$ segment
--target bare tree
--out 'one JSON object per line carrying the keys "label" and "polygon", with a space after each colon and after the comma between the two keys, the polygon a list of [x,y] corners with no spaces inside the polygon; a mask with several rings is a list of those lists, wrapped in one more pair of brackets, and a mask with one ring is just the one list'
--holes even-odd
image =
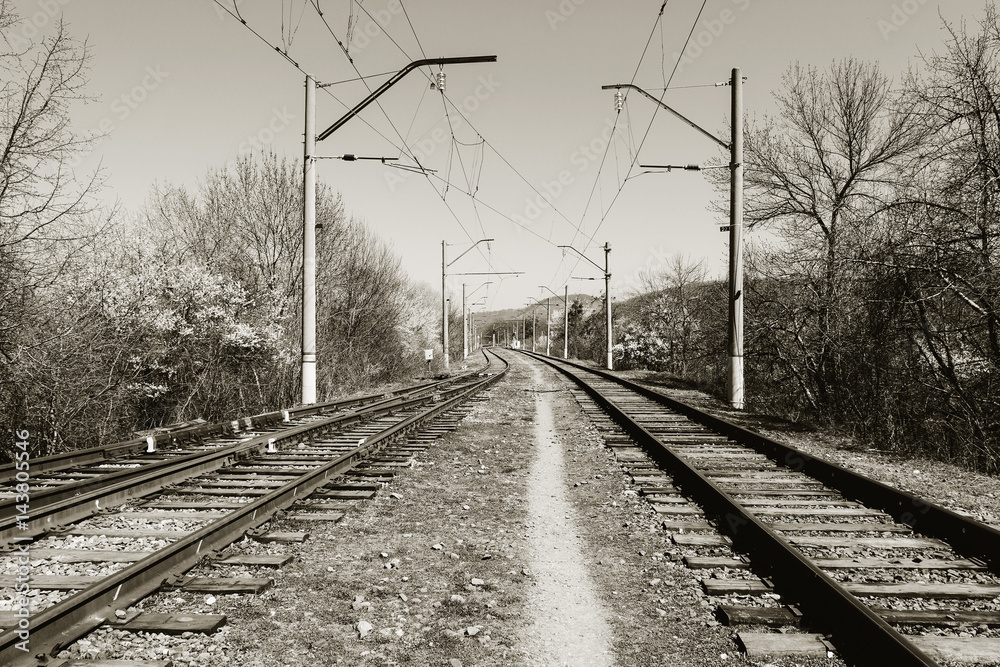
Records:
{"label": "bare tree", "polygon": [[773,279],[798,284],[795,317],[785,318],[789,328],[775,344],[783,347],[780,353],[801,370],[803,389],[818,410],[841,412],[843,347],[857,302],[851,287],[853,259],[868,245],[873,213],[883,205],[901,169],[909,163],[920,145],[920,132],[913,111],[899,103],[890,80],[873,65],[850,59],[832,64],[826,71],[794,64],[785,74],[783,90],[776,95],[780,114],[750,125],[745,138],[746,221],[750,227],[769,226],[785,243],[771,261],[761,266]]}
{"label": "bare tree", "polygon": [[928,419],[911,427],[921,440],[938,443],[937,455],[961,457],[965,462],[983,469],[996,470],[1000,422],[1000,277],[1000,47],[1000,13],[990,3],[977,31],[945,23],[947,35],[944,51],[923,57],[923,70],[912,74],[907,84],[907,103],[918,113],[926,132],[919,172],[902,184],[888,212],[893,223],[887,230],[885,252],[875,259],[890,284],[895,284],[903,311],[900,324],[914,341],[915,361],[909,369],[912,380],[925,391]]}
{"label": "bare tree", "polygon": [[[71,127],[70,105],[85,99],[86,70],[89,57],[86,45],[78,42],[68,35],[61,21],[57,24],[55,33],[36,43],[10,38],[21,22],[4,1],[0,6],[0,31],[10,50],[0,51],[0,70],[3,82],[0,92],[0,205],[0,250],[9,252],[30,241],[60,240],[66,237],[66,223],[79,217],[88,210],[88,198],[97,184],[96,175],[82,182],[77,179],[72,167],[72,159],[91,144],[95,137],[81,135]],[[22,51],[14,50],[11,44],[27,44]]]}
{"label": "bare tree", "polygon": [[59,21],[51,34],[36,41],[23,36],[23,23],[6,0],[0,0],[0,404],[4,405],[0,421],[6,426],[28,427],[37,437],[32,441],[44,448],[59,443],[59,421],[63,406],[58,405],[61,373],[67,369],[59,360],[81,333],[78,319],[66,312],[65,296],[56,287],[79,264],[75,261],[102,226],[93,224],[92,198],[100,184],[97,172],[80,180],[73,168],[74,161],[96,137],[79,134],[71,125],[71,106],[87,98],[85,91],[88,54],[86,44],[74,40]]}

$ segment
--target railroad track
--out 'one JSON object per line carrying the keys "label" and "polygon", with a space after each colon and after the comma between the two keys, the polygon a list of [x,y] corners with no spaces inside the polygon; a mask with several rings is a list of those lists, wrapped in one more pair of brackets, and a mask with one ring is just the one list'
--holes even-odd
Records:
{"label": "railroad track", "polygon": [[259,592],[269,581],[258,577],[197,577],[184,574],[207,558],[239,569],[281,566],[286,559],[266,552],[221,556],[222,549],[248,535],[264,542],[296,541],[302,534],[269,534],[260,527],[277,514],[298,526],[338,520],[351,501],[368,497],[439,434],[456,426],[462,405],[506,372],[506,361],[488,356],[486,372],[470,373],[414,388],[391,397],[368,397],[358,405],[314,406],[294,414],[252,419],[241,434],[226,430],[201,435],[210,441],[163,456],[161,450],[135,455],[151,459],[138,466],[102,471],[92,477],[76,475],[80,460],[68,463],[49,490],[57,493],[36,509],[33,496],[28,520],[8,516],[0,526],[5,552],[0,554],[0,585],[8,596],[25,603],[30,589],[40,603],[24,618],[20,605],[0,616],[0,665],[73,664],[49,660],[74,641],[108,621],[131,630],[210,630],[219,618],[136,613],[129,607],[165,586],[203,593]]}
{"label": "railroad track", "polygon": [[656,510],[687,566],[699,569],[706,592],[720,600],[719,613],[724,620],[744,628],[738,636],[749,653],[763,655],[800,654],[825,655],[834,648],[856,664],[939,665],[939,661],[997,664],[1000,652],[1000,530],[809,455],[610,374],[554,358],[525,353],[556,368],[578,385],[577,395],[640,490]]}
{"label": "railroad track", "polygon": [[[378,414],[390,412],[407,401],[428,395],[455,380],[422,383],[397,391],[265,413],[231,421],[180,428],[124,442],[33,459],[27,462],[28,471],[18,471],[16,462],[0,466],[0,546],[16,537],[41,534],[50,528],[88,515],[92,510],[86,503],[106,503],[125,494],[136,493],[137,488],[150,493],[156,485],[163,487],[209,469],[246,449],[243,444],[254,438],[322,421],[332,427],[345,427]],[[25,514],[32,519],[26,528],[17,524]],[[29,503],[23,503],[25,495],[18,491],[27,483]],[[109,495],[112,488],[122,489],[116,496]],[[136,480],[146,480],[146,485],[137,485]],[[206,457],[207,452],[215,452],[215,458]]]}

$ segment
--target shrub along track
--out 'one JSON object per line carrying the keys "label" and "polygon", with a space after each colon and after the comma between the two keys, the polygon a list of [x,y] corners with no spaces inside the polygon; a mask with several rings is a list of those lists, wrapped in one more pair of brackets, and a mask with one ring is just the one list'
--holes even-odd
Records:
{"label": "shrub along track", "polygon": [[[620,455],[684,552],[688,566],[706,570],[705,589],[711,594],[742,598],[744,605],[724,605],[720,611],[731,623],[784,626],[785,633],[740,632],[745,648],[756,654],[827,652],[824,636],[790,630],[799,623],[798,612],[848,657],[862,664],[885,662],[895,665],[934,665],[941,661],[994,663],[1000,653],[998,597],[1000,593],[1000,531],[765,438],[606,373],[546,357],[546,361],[573,379],[629,437],[609,440],[609,445],[622,447]],[[711,529],[704,517],[711,517],[727,537],[703,534]],[[798,605],[790,609],[774,602],[780,596]],[[731,547],[750,557],[732,555]]]}
{"label": "shrub along track", "polygon": [[[483,374],[466,374],[442,383],[426,384],[402,396],[370,401],[366,406],[325,417],[320,407],[306,409],[294,422],[278,427],[273,414],[266,432],[250,435],[236,443],[212,442],[199,452],[175,453],[162,461],[144,462],[138,469],[127,468],[74,482],[72,477],[50,487],[59,493],[46,499],[46,491],[28,519],[6,516],[10,524],[4,534],[9,553],[3,559],[3,586],[19,591],[31,570],[43,568],[52,574],[30,577],[30,587],[79,591],[22,620],[14,612],[3,617],[4,632],[0,633],[0,664],[33,665],[109,619],[121,619],[143,625],[142,618],[132,619],[126,609],[167,582],[204,591],[237,589],[248,583],[253,590],[257,582],[207,582],[178,578],[184,571],[266,522],[276,512],[294,506],[301,521],[335,518],[328,510],[343,509],[343,500],[371,495],[379,482],[392,476],[392,465],[406,464],[415,447],[400,443],[438,418],[453,421],[446,415],[502,375],[503,371]],[[65,464],[75,470],[83,459],[71,457],[46,468],[48,474]],[[263,556],[242,560],[246,565],[276,565],[275,559]],[[143,529],[151,521],[165,519],[175,530]],[[101,525],[89,529],[65,525],[83,518]],[[303,500],[316,490],[335,504]],[[100,565],[98,574],[80,574],[79,564]],[[177,619],[159,618],[158,622],[177,627]],[[115,549],[93,548],[107,545],[111,537]]]}

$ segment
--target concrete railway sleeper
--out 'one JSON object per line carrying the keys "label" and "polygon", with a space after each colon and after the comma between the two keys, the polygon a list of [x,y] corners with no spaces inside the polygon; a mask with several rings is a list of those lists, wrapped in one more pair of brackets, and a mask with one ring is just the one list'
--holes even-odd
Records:
{"label": "concrete railway sleeper", "polygon": [[[752,606],[724,604],[718,614],[731,624],[758,626],[796,626],[804,622],[820,634],[743,632],[738,635],[749,653],[763,655],[836,649],[856,664],[937,665],[941,661],[993,664],[1000,655],[1000,530],[811,456],[605,372],[542,355],[531,355],[562,372],[579,386],[579,400],[605,434],[606,442],[658,513],[688,567],[709,573],[702,580],[707,593],[734,600],[766,596]],[[972,626],[979,632],[939,637],[921,630]],[[777,600],[794,601],[794,608],[777,604]]]}
{"label": "concrete railway sleeper", "polygon": [[[28,535],[10,535],[10,551],[4,555],[0,584],[15,587],[22,555],[37,563],[54,563],[59,574],[30,577],[32,587],[76,591],[20,622],[15,613],[0,615],[0,665],[65,664],[61,659],[52,660],[62,649],[104,623],[120,619],[145,627],[124,610],[166,585],[202,591],[260,590],[262,581],[241,579],[216,582],[183,574],[248,534],[264,541],[297,539],[287,535],[268,535],[259,528],[278,512],[294,512],[293,520],[336,520],[348,500],[369,496],[392,476],[392,466],[406,465],[428,435],[453,428],[465,403],[506,372],[506,361],[487,358],[489,372],[462,375],[417,397],[396,400],[347,425],[332,418],[319,419],[272,434],[261,435],[221,451],[204,452],[202,461],[184,463],[199,469],[198,476],[187,475],[164,484],[143,478],[117,482],[110,491],[91,490],[82,501],[86,509],[74,518],[48,521],[41,516]],[[280,558],[260,556],[236,561],[256,565],[280,565]],[[101,575],[73,573],[74,564],[100,564]],[[170,530],[143,528],[143,521],[169,518]],[[149,619],[153,626],[180,622],[172,618]],[[183,623],[203,621],[215,624],[217,619],[187,618]],[[80,550],[68,538],[92,543]],[[107,549],[106,538],[115,538],[116,548]],[[85,518],[84,526],[69,525]],[[122,550],[122,537],[130,541]]]}

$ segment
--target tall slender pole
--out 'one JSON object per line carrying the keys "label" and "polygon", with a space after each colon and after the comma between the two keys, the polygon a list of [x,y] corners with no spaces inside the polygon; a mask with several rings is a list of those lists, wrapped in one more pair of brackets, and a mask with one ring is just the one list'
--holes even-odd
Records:
{"label": "tall slender pole", "polygon": [[568,359],[568,283],[564,289],[564,359]]}
{"label": "tall slender pole", "polygon": [[611,250],[610,243],[606,242],[604,247],[605,255],[605,300],[606,322],[607,344],[607,359],[606,366],[608,370],[613,370],[613,358],[612,354],[613,342],[612,320],[610,290],[609,254]]}
{"label": "tall slender pole", "polygon": [[536,321],[535,310],[533,306],[532,311],[532,352],[536,352]]}
{"label": "tall slender pole", "polygon": [[317,399],[316,360],[316,251],[315,242],[316,180],[314,154],[316,137],[315,128],[315,79],[307,74],[305,82],[305,113],[303,179],[303,273],[302,332],[302,403],[306,405],[315,404]]}
{"label": "tall slender pole", "polygon": [[462,304],[463,326],[463,360],[467,358],[469,353],[468,330],[468,322],[466,306],[466,284],[463,282],[462,289]]}
{"label": "tall slender pole", "polygon": [[734,409],[744,409],[743,357],[743,270],[742,247],[743,213],[743,107],[741,70],[733,67],[731,83],[732,93],[731,184],[730,239],[729,312],[730,324],[728,346],[729,359],[728,388],[729,401]]}
{"label": "tall slender pole", "polygon": [[445,372],[450,371],[449,355],[448,308],[448,304],[446,283],[447,269],[446,243],[443,239],[442,244],[442,329],[443,363]]}
{"label": "tall slender pole", "polygon": [[546,351],[547,355],[551,355],[551,335],[552,331],[551,320],[551,297],[548,297],[546,305],[547,308],[546,313],[547,314],[546,331],[547,340]]}

